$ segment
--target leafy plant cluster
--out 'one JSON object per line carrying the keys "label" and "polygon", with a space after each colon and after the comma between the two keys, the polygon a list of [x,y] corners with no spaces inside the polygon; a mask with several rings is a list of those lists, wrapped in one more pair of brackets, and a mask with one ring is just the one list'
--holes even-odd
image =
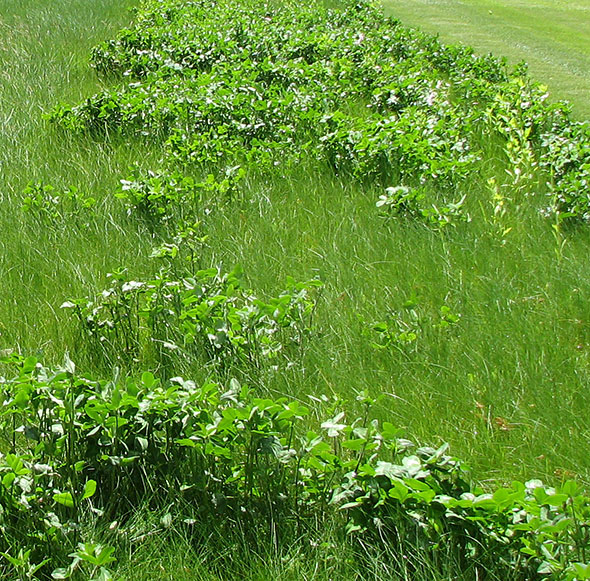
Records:
{"label": "leafy plant cluster", "polygon": [[[299,284],[290,278],[286,289],[276,297],[261,300],[241,286],[238,269],[224,275],[216,269],[198,270],[191,275],[176,279],[164,268],[155,279],[144,281],[129,280],[124,271],[109,274],[111,285],[94,300],[80,299],[63,303],[61,308],[72,309],[86,337],[84,343],[95,356],[99,355],[107,365],[125,365],[126,369],[136,361],[153,361],[156,365],[177,369],[192,364],[211,367],[211,371],[236,373],[238,368],[261,369],[265,363],[288,359],[289,350],[303,348],[310,331],[315,302],[311,292],[322,285],[317,279]],[[162,250],[173,254],[175,246],[169,245]]]}
{"label": "leafy plant cluster", "polygon": [[62,192],[57,191],[52,185],[36,182],[28,185],[23,191],[22,211],[28,214],[41,224],[51,224],[55,227],[65,227],[69,223],[79,220],[84,224],[93,213],[97,201],[92,197],[87,197],[74,186],[70,186]]}
{"label": "leafy plant cluster", "polygon": [[222,175],[217,177],[210,173],[204,179],[199,181],[190,176],[176,171],[167,173],[149,171],[145,176],[136,169],[132,178],[121,181],[121,191],[116,195],[126,203],[129,213],[134,213],[147,220],[149,224],[173,223],[186,225],[196,216],[202,215],[216,206],[233,201],[240,196],[240,183],[246,171],[239,166],[225,168]]}
{"label": "leafy plant cluster", "polygon": [[375,349],[388,349],[392,348],[406,355],[416,348],[419,341],[425,333],[445,331],[459,324],[462,317],[446,304],[442,304],[434,316],[425,312],[413,297],[403,303],[403,308],[399,311],[391,311],[386,319],[375,323],[371,326],[372,330],[377,335],[371,343]]}
{"label": "leafy plant cluster", "polygon": [[456,202],[450,202],[443,206],[432,204],[428,206],[425,202],[426,195],[418,189],[401,185],[386,188],[385,194],[382,194],[376,204],[381,210],[383,216],[388,218],[402,216],[416,219],[436,230],[441,230],[450,225],[454,225],[458,222],[465,222],[470,221],[470,217],[463,208],[466,196]]}
{"label": "leafy plant cluster", "polygon": [[139,135],[166,142],[165,171],[181,172],[176,183],[194,193],[194,184],[183,180],[204,167],[229,168],[248,160],[261,171],[295,162],[308,150],[340,172],[348,172],[360,179],[413,186],[430,184],[443,193],[457,192],[475,170],[490,142],[495,140],[519,179],[524,194],[547,193],[549,212],[586,218],[590,208],[585,192],[590,135],[586,126],[571,121],[566,106],[545,104],[544,88],[529,81],[523,66],[509,73],[504,62],[490,56],[476,57],[469,48],[444,46],[436,38],[406,29],[367,2],[346,3],[341,9],[329,10],[314,2],[263,3],[245,0],[237,4],[223,0],[146,1],[138,13],[135,26],[94,50],[92,61],[98,71],[118,79],[118,83],[75,106],[59,105],[49,117],[63,126],[85,133]]}
{"label": "leafy plant cluster", "polygon": [[238,527],[252,535],[252,543],[309,535],[329,519],[337,519],[346,530],[350,541],[421,548],[436,563],[437,555],[452,553],[458,570],[479,575],[486,570],[529,578],[590,579],[585,552],[588,545],[590,502],[571,480],[555,490],[538,481],[518,482],[489,494],[470,486],[468,475],[457,460],[445,454],[446,449],[416,448],[392,424],[371,419],[372,401],[364,394],[358,395],[366,414],[348,423],[337,402],[315,409],[329,419],[318,420],[316,430],[308,430],[313,416],[309,408],[294,400],[259,398],[233,378],[224,385],[208,381],[200,386],[179,376],[164,382],[147,371],[137,378],[98,380],[79,374],[67,355],[62,369],[45,369],[36,359],[10,355],[3,362],[12,375],[1,380],[0,389],[4,412],[0,418],[0,430],[13,448],[0,458],[0,493],[2,501],[0,547],[6,557],[1,567],[4,576],[20,574],[22,579],[68,579],[79,570],[86,578],[109,580],[114,547],[98,543],[81,524],[89,519],[106,528],[109,523],[123,539],[129,513],[144,503],[169,507],[162,526],[176,519],[194,526]]}

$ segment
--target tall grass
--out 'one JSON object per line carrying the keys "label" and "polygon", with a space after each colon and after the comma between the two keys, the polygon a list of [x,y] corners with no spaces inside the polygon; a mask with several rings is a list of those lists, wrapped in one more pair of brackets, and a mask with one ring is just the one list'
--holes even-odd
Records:
{"label": "tall grass", "polygon": [[[421,440],[450,440],[456,453],[469,459],[480,477],[507,479],[532,473],[559,479],[559,470],[569,470],[588,477],[584,448],[576,435],[586,433],[582,411],[588,403],[587,385],[587,298],[590,280],[579,265],[587,250],[588,236],[582,227],[556,239],[548,222],[526,207],[513,210],[503,226],[511,229],[502,245],[490,231],[479,208],[473,206],[471,223],[440,235],[418,225],[401,221],[384,222],[375,212],[376,191],[360,191],[358,187],[318,174],[293,176],[253,191],[253,202],[217,217],[211,224],[211,260],[229,265],[241,263],[253,286],[271,291],[289,274],[302,278],[318,276],[327,283],[315,320],[322,333],[308,353],[303,377],[279,379],[276,389],[300,396],[324,391],[352,401],[355,393],[364,390],[379,396],[382,416],[408,428],[408,433]],[[369,325],[384,318],[391,312],[404,311],[404,302],[414,298],[420,311],[433,318],[444,303],[462,316],[458,325],[447,334],[427,328],[415,355],[375,351]],[[477,204],[491,205],[485,191],[476,192]]]}
{"label": "tall grass", "polygon": [[[327,284],[316,313],[317,336],[306,354],[303,373],[270,378],[257,389],[291,394],[304,399],[320,392],[352,402],[358,390],[378,395],[381,416],[407,428],[409,436],[424,441],[450,441],[454,453],[468,459],[479,478],[505,480],[533,475],[559,480],[566,471],[587,480],[590,474],[585,445],[590,426],[583,411],[588,406],[588,341],[590,277],[584,267],[589,239],[584,226],[557,234],[528,199],[510,201],[501,228],[509,231],[500,243],[489,217],[493,202],[484,179],[474,181],[470,209],[473,221],[440,234],[404,220],[383,220],[374,208],[380,189],[363,188],[310,162],[264,182],[252,176],[242,201],[208,217],[208,244],[200,258],[202,265],[243,265],[249,285],[269,294],[281,287],[288,274],[301,279],[319,277]],[[156,268],[147,257],[156,241],[148,230],[127,218],[123,206],[112,194],[131,163],[153,168],[160,154],[156,143],[81,140],[46,126],[41,114],[58,100],[74,102],[96,90],[102,82],[87,67],[88,50],[130,18],[123,5],[110,2],[80,2],[75,5],[40,2],[5,3],[2,10],[2,82],[0,156],[2,161],[0,223],[2,254],[0,260],[0,347],[41,354],[49,361],[60,361],[64,351],[76,349],[77,329],[58,308],[66,298],[91,295],[104,287],[107,273],[124,264],[137,277]],[[21,211],[22,190],[31,180],[49,183],[58,189],[74,185],[98,199],[96,215],[89,228],[72,222],[49,230]],[[426,327],[414,354],[375,350],[371,324],[403,310],[410,298],[427,320],[434,320],[443,304],[461,316],[459,324],[445,333]]]}
{"label": "tall grass", "polygon": [[[127,146],[78,140],[50,130],[42,117],[57,101],[81,99],[99,88],[101,83],[88,65],[89,50],[98,42],[113,34],[131,19],[127,8],[133,3],[103,1],[91,2],[1,1],[0,6],[0,88],[0,248],[0,343],[3,347],[47,354],[50,358],[65,347],[61,338],[63,324],[57,313],[60,298],[72,292],[79,293],[100,283],[105,274],[125,261],[137,262],[144,245],[141,233],[114,221],[111,195],[121,176],[131,162],[157,156],[157,148],[151,147],[147,153],[143,146]],[[31,181],[52,184],[57,190],[72,185],[97,198],[100,209],[90,228],[82,228],[73,222],[53,231],[29,218],[22,211],[23,190]]]}

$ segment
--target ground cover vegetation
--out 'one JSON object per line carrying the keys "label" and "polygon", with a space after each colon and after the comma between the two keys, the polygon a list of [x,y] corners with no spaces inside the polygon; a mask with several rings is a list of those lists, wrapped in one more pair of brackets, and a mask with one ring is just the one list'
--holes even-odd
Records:
{"label": "ground cover vegetation", "polygon": [[[215,578],[590,579],[586,448],[587,358],[589,277],[581,271],[588,244],[590,136],[587,126],[571,119],[567,106],[548,103],[545,89],[530,80],[525,70],[408,29],[364,1],[338,4],[152,0],[140,4],[131,27],[93,48],[91,62],[99,77],[86,96],[67,93],[44,104],[47,138],[58,152],[48,172],[11,179],[10,213],[25,235],[3,239],[7,257],[24,256],[32,272],[27,304],[17,301],[2,309],[1,528],[2,575],[13,579]],[[491,481],[481,487],[443,441],[449,439]],[[61,270],[50,293],[42,285],[52,259]],[[17,275],[3,263],[5,297]],[[36,325],[8,328],[15,312]]]}

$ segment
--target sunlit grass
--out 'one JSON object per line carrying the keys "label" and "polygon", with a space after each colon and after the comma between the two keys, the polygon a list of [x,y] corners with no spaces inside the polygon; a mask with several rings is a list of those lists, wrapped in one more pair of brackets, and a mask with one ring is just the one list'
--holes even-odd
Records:
{"label": "sunlit grass", "polygon": [[[365,390],[380,396],[379,413],[384,418],[406,427],[409,435],[423,441],[451,441],[453,451],[474,465],[479,478],[506,479],[536,474],[559,479],[564,469],[587,477],[588,469],[582,440],[588,429],[582,411],[588,403],[586,385],[588,378],[588,310],[584,298],[590,294],[590,279],[581,265],[589,239],[582,226],[556,239],[549,223],[531,208],[514,209],[502,227],[510,230],[503,243],[492,232],[481,212],[474,208],[472,222],[441,233],[401,220],[386,221],[375,212],[376,191],[361,191],[343,179],[301,176],[269,186],[269,191],[219,216],[210,224],[211,252],[213,263],[242,264],[253,286],[276,290],[288,274],[303,279],[318,276],[327,283],[315,318],[319,333],[308,350],[303,377],[286,377],[270,387],[301,396],[323,392],[344,398],[350,410],[356,393]],[[370,345],[376,340],[370,325],[404,309],[404,302],[413,298],[425,322],[414,352],[378,351]],[[440,307],[446,304],[462,317],[453,329],[434,329]],[[482,204],[492,203],[483,194],[479,199]]]}
{"label": "sunlit grass", "polygon": [[439,35],[444,42],[460,42],[473,46],[481,55],[490,52],[498,56],[506,56],[513,65],[523,59],[529,64],[532,76],[540,82],[547,85],[553,98],[570,100],[577,116],[587,118],[590,114],[590,107],[587,97],[590,91],[590,28],[588,24],[590,17],[590,2],[583,0],[568,3],[556,0],[527,1],[466,0],[459,2],[448,0],[383,0],[388,12],[405,23]]}
{"label": "sunlit grass", "polygon": [[[408,547],[401,554],[396,546],[378,549],[369,542],[356,548],[343,537],[342,532],[329,523],[325,529],[299,540],[290,547],[288,543],[263,547],[255,546],[238,531],[230,537],[210,528],[192,528],[176,523],[169,529],[163,530],[157,518],[142,513],[129,524],[130,528],[138,532],[138,541],[130,543],[120,553],[120,562],[117,571],[120,576],[138,581],[150,581],[155,578],[172,581],[214,581],[239,578],[248,581],[329,581],[335,579],[352,579],[363,581],[470,581],[469,573],[461,574],[451,558],[447,558],[447,571],[437,562],[438,569],[421,551]],[[494,573],[490,571],[490,579],[498,579]]]}
{"label": "sunlit grass", "polygon": [[[136,229],[124,228],[114,215],[120,211],[113,207],[111,194],[118,185],[121,173],[132,163],[157,155],[157,148],[150,147],[147,153],[144,146],[113,145],[78,140],[49,128],[42,115],[58,101],[82,99],[100,87],[100,81],[88,65],[90,48],[131,20],[127,9],[132,3],[103,1],[93,2],[73,2],[1,1],[0,6],[0,249],[0,346],[60,358],[64,348],[62,333],[63,323],[58,314],[59,300],[70,293],[80,293],[101,283],[105,274],[134,256],[133,263],[137,263],[143,254],[143,237]],[[22,213],[23,190],[30,181],[54,185],[56,192],[71,185],[98,199],[99,210],[90,228],[74,223],[51,230]]]}
{"label": "sunlit grass", "polygon": [[[588,480],[590,467],[584,449],[590,426],[582,411],[588,404],[588,341],[590,278],[584,266],[589,236],[583,226],[556,237],[550,225],[527,200],[515,200],[504,219],[505,241],[500,241],[488,219],[492,201],[482,181],[475,182],[471,206],[472,221],[441,233],[401,220],[385,220],[376,210],[379,188],[362,188],[312,162],[263,181],[253,177],[241,200],[207,218],[208,245],[200,259],[203,266],[218,265],[226,269],[241,263],[250,286],[268,294],[281,288],[288,275],[301,279],[319,277],[326,285],[316,313],[317,334],[307,350],[303,372],[269,379],[257,388],[306,398],[307,394],[325,393],[342,398],[353,415],[355,394],[363,389],[380,396],[377,414],[407,428],[408,436],[426,442],[450,441],[453,452],[473,464],[478,479],[501,479],[534,475],[559,479],[565,470]],[[158,167],[158,145],[95,142],[68,136],[46,125],[41,114],[57,101],[73,102],[95,91],[101,82],[87,66],[89,47],[111,34],[129,17],[123,7],[105,2],[103,7],[94,4],[91,13],[43,3],[10,4],[3,11],[2,59],[12,59],[2,70],[5,98],[0,102],[2,179],[0,283],[0,340],[2,349],[15,348],[58,362],[65,351],[76,351],[77,330],[59,307],[65,299],[94,294],[106,286],[106,273],[124,265],[137,277],[158,268],[147,257],[156,242],[145,228],[126,217],[123,204],[112,196],[132,163]],[[59,187],[74,185],[98,199],[97,213],[90,226],[73,223],[50,230],[21,211],[22,188],[36,180]],[[424,329],[411,353],[375,350],[371,325],[401,311],[411,297],[424,318]],[[433,327],[442,305],[448,305],[461,316],[459,324],[443,332]]]}

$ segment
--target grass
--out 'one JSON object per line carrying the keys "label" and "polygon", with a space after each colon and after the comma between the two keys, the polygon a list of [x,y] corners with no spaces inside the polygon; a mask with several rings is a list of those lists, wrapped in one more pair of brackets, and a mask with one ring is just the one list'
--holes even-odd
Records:
{"label": "grass", "polygon": [[[590,276],[583,267],[590,237],[585,228],[574,229],[557,241],[548,223],[526,204],[514,201],[504,226],[512,229],[504,244],[499,244],[481,214],[491,208],[490,192],[476,191],[470,209],[474,221],[442,236],[416,225],[383,220],[374,209],[380,190],[360,188],[329,174],[319,175],[312,164],[262,183],[252,176],[246,200],[212,216],[208,222],[209,245],[201,257],[202,265],[243,266],[250,286],[268,294],[280,289],[289,274],[299,280],[318,276],[327,284],[316,316],[320,334],[306,356],[305,373],[272,378],[261,388],[302,397],[323,392],[351,401],[362,389],[381,396],[379,414],[406,428],[409,436],[425,442],[450,441],[454,453],[469,460],[480,479],[506,479],[536,475],[551,479],[569,471],[588,481],[590,469],[584,445],[590,426],[582,411],[590,403],[587,392],[590,316],[586,298],[590,295]],[[1,102],[0,158],[2,162],[0,224],[2,251],[0,262],[0,344],[3,349],[15,348],[59,362],[64,351],[76,352],[77,334],[74,324],[58,308],[65,299],[93,294],[106,285],[106,273],[127,264],[132,276],[141,276],[154,268],[147,257],[155,242],[147,229],[127,219],[123,208],[112,195],[129,165],[136,162],[148,167],[158,159],[159,146],[82,140],[48,129],[40,115],[58,100],[74,101],[97,90],[101,82],[87,68],[88,49],[102,38],[109,38],[129,17],[122,5],[105,1],[88,12],[53,3],[25,2],[3,6],[3,81],[6,97]],[[61,187],[75,185],[99,199],[96,217],[89,230],[73,223],[47,230],[21,211],[22,190],[31,179]],[[403,303],[414,296],[426,320],[433,320],[444,303],[461,315],[460,325],[445,334],[429,329],[418,354],[407,357],[395,352],[378,352],[371,345],[370,325],[404,309]]]}
{"label": "grass", "polygon": [[[349,399],[362,389],[381,396],[381,416],[407,427],[408,434],[421,440],[452,441],[454,451],[475,465],[477,475],[502,479],[534,473],[550,478],[557,469],[587,473],[584,449],[571,436],[586,432],[583,418],[570,410],[583,409],[588,402],[584,387],[588,377],[586,335],[588,311],[582,298],[590,292],[589,282],[576,264],[589,241],[586,232],[576,232],[564,247],[562,259],[556,260],[557,245],[546,223],[530,211],[515,217],[507,245],[497,245],[485,230],[459,230],[441,238],[424,229],[398,223],[384,224],[374,213],[375,194],[354,192],[344,184],[325,180],[315,187],[294,185],[289,193],[274,193],[283,205],[269,205],[262,213],[258,207],[224,216],[217,232],[233,232],[214,256],[222,262],[243,264],[255,287],[268,287],[270,281],[281,280],[289,273],[299,277],[317,274],[328,284],[318,315],[324,334],[314,345],[306,362],[307,376],[285,381],[284,391],[301,394],[325,390]],[[409,357],[393,352],[376,354],[364,332],[370,322],[382,320],[388,312],[403,310],[403,303],[414,296],[425,315],[432,318],[445,302],[461,315],[461,323],[447,335],[430,330],[428,352]],[[238,223],[249,223],[249,231],[238,234]],[[308,202],[303,209],[298,196],[305,190]]]}
{"label": "grass", "polygon": [[551,96],[555,99],[564,99],[570,101],[577,116],[587,118],[590,114],[588,95],[590,91],[590,32],[588,25],[590,18],[590,2],[583,0],[571,2],[559,0],[541,0],[532,2],[527,0],[508,1],[476,0],[383,0],[388,12],[408,25],[419,27],[425,31],[439,35],[442,41],[454,43],[461,42],[472,46],[481,54],[492,53],[497,56],[506,56],[511,63],[526,61],[534,78],[549,87]]}
{"label": "grass", "polygon": [[[41,116],[59,100],[78,100],[99,89],[100,83],[88,65],[89,51],[96,43],[113,34],[130,20],[129,3],[108,1],[63,3],[30,1],[8,2],[0,2],[0,51],[2,96],[0,107],[0,221],[2,255],[0,259],[0,342],[4,348],[15,347],[31,352],[55,354],[51,345],[61,333],[56,311],[56,298],[72,292],[78,293],[119,265],[141,246],[141,236],[113,223],[110,195],[129,164],[144,156],[143,148],[80,141],[50,131]],[[51,232],[25,217],[21,209],[24,188],[28,183],[37,181],[49,183],[59,189],[73,184],[96,197],[101,205],[101,215],[89,230],[83,230],[73,223],[58,232]],[[147,157],[158,155],[152,147]]]}
{"label": "grass", "polygon": [[[208,218],[209,242],[201,257],[202,265],[243,266],[249,286],[264,294],[280,290],[287,276],[303,279],[318,277],[327,284],[316,313],[318,334],[305,354],[302,371],[265,379],[256,389],[303,399],[323,393],[338,399],[354,418],[354,396],[363,389],[380,398],[376,414],[406,429],[410,438],[429,443],[451,442],[452,453],[466,459],[481,482],[540,477],[556,483],[571,475],[590,484],[590,463],[587,453],[590,362],[590,272],[586,267],[590,246],[590,232],[583,226],[556,233],[529,199],[508,201],[508,213],[499,226],[488,219],[494,201],[481,180],[474,183],[469,210],[473,221],[440,234],[416,224],[380,218],[374,205],[382,190],[360,187],[309,164],[264,181],[251,175],[244,200]],[[112,0],[0,0],[0,348],[42,355],[48,362],[59,362],[66,351],[76,354],[78,337],[75,326],[58,307],[65,299],[93,294],[105,286],[107,273],[126,264],[132,276],[143,276],[155,268],[147,255],[157,240],[147,228],[128,219],[121,203],[112,195],[130,165],[155,166],[162,152],[156,143],[81,140],[49,128],[41,116],[58,101],[77,102],[97,91],[102,83],[86,65],[90,48],[129,22],[128,3]],[[466,40],[479,49],[529,61],[534,76],[550,85],[552,95],[571,99],[578,116],[590,114],[584,95],[590,90],[590,37],[583,25],[590,3],[529,3],[387,1],[387,8],[406,22],[439,31],[443,40]],[[30,181],[49,183],[59,189],[74,185],[98,199],[96,214],[88,228],[74,222],[47,228],[21,210],[23,190]],[[191,552],[177,540],[158,545],[156,540],[142,552],[129,551],[128,574],[132,579],[218,579],[224,575],[209,564],[210,555]],[[263,556],[246,566],[246,579],[325,579],[351,576],[339,552],[320,558],[317,551],[306,561],[299,555]],[[410,354],[374,349],[371,325],[390,316],[409,316],[404,304],[411,299],[425,323],[419,347]],[[444,304],[461,316],[459,324],[445,331],[432,326]],[[375,558],[373,579],[388,578]],[[179,566],[177,555],[187,553],[186,562]],[[501,241],[497,228],[509,231]]]}
{"label": "grass", "polygon": [[[165,581],[216,581],[239,578],[248,581],[328,581],[336,579],[353,579],[357,581],[408,581],[419,579],[426,581],[469,581],[469,574],[462,575],[453,565],[453,560],[449,557],[449,570],[446,574],[422,556],[419,550],[412,550],[407,546],[404,554],[398,554],[393,546],[391,551],[377,548],[367,541],[360,549],[344,542],[340,533],[329,522],[325,529],[305,538],[303,548],[298,541],[292,546],[279,546],[253,547],[252,541],[237,531],[231,537],[210,527],[207,539],[199,536],[202,531],[195,531],[184,525],[173,524],[169,529],[163,531],[155,513],[141,513],[131,522],[141,540],[127,544],[126,549],[120,552],[120,562],[117,572],[122,578],[137,581],[149,581],[156,578]],[[490,578],[496,580],[496,576],[492,572]],[[365,565],[359,569],[359,560]]]}

